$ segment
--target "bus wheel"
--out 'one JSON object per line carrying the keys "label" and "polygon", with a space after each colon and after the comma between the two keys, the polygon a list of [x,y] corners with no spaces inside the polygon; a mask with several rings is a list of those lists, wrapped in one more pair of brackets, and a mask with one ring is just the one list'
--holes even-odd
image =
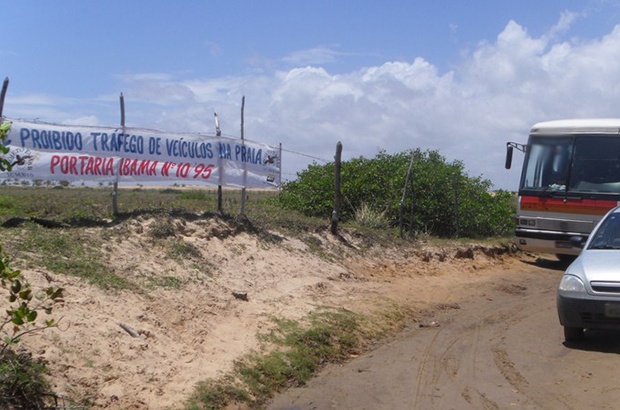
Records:
{"label": "bus wheel", "polygon": [[577,256],[575,255],[560,254],[556,254],[556,256],[560,262],[567,265],[571,263],[575,260]]}

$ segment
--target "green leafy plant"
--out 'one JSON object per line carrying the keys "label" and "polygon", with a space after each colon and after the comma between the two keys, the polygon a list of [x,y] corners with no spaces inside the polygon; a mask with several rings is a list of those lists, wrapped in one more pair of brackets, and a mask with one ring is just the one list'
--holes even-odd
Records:
{"label": "green leafy plant", "polygon": [[[4,155],[8,154],[9,148],[3,143],[11,127],[10,123],[5,122],[0,124],[0,154]],[[0,171],[4,171],[11,170],[11,164],[6,158],[2,157],[0,160]]]}
{"label": "green leafy plant", "polygon": [[54,304],[63,302],[63,289],[51,287],[46,288],[35,296],[30,284],[18,270],[14,270],[9,266],[10,260],[0,245],[0,285],[8,294],[8,306],[3,317],[0,322],[0,335],[3,339],[0,343],[0,356],[10,346],[18,343],[24,335],[56,326],[56,322],[51,318],[42,322],[38,321],[40,310],[51,315]]}
{"label": "green leafy plant", "polygon": [[[35,409],[44,408],[46,397],[50,397],[49,386],[44,376],[46,371],[44,363],[40,360],[35,360],[28,353],[15,351],[11,348],[20,342],[23,336],[56,326],[54,319],[39,321],[39,312],[43,311],[48,314],[52,313],[53,305],[62,301],[63,289],[59,288],[49,287],[36,294],[29,283],[19,270],[15,270],[10,267],[10,260],[0,245],[0,289],[4,289],[7,302],[4,315],[0,315],[0,405],[4,408],[30,408]],[[0,127],[0,151],[4,156],[9,152],[9,148],[3,143],[10,128],[10,123],[2,123]],[[3,156],[0,160],[0,171],[11,170],[11,165]]]}
{"label": "green leafy plant", "polygon": [[[54,320],[47,320],[42,324],[38,323],[37,319],[41,310],[51,314],[53,304],[62,300],[64,289],[49,287],[35,299],[33,290],[19,270],[14,270],[9,266],[10,260],[0,245],[0,285],[8,292],[8,305],[5,316],[0,318],[0,335],[3,339],[0,343],[0,355],[4,354],[8,347],[19,342],[23,335],[55,326]],[[3,143],[11,127],[11,123],[1,123],[0,128],[0,152],[7,155],[9,148]],[[0,170],[10,170],[11,165],[3,156],[0,160]]]}

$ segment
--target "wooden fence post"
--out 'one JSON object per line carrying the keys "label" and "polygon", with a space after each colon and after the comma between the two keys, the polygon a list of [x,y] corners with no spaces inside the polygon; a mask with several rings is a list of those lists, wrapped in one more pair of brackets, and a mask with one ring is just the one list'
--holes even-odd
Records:
{"label": "wooden fence post", "polygon": [[[244,160],[243,165],[244,168],[243,173],[243,185],[241,191],[241,205],[240,214],[245,215],[246,192],[247,178],[247,164]],[[245,100],[245,96],[242,97],[241,112],[241,141],[244,145],[244,114]]]}
{"label": "wooden fence post", "polygon": [[[218,183],[217,194],[217,213],[221,215],[222,215],[223,211],[222,195],[223,195],[222,191],[222,187],[221,182],[219,185]],[[215,123],[216,137],[221,137],[221,130],[220,126],[219,119],[216,112],[214,112],[214,119]],[[221,166],[220,167],[219,173],[220,177],[220,181],[222,177],[222,171]],[[221,165],[221,158],[220,160],[220,165]]]}
{"label": "wooden fence post", "polygon": [[341,165],[342,143],[338,142],[336,147],[335,164],[335,193],[334,206],[332,214],[331,228],[331,232],[333,235],[337,235],[339,218],[341,206]]}
{"label": "wooden fence post", "polygon": [[281,194],[282,188],[282,144],[280,141],[279,146],[279,161],[278,165],[279,171],[279,180],[278,193]]}
{"label": "wooden fence post", "polygon": [[[118,215],[118,174],[116,179],[113,185],[112,200],[113,215],[116,216]],[[125,133],[125,110],[124,97],[121,92],[119,99],[120,103],[120,114],[121,116],[120,120],[120,124],[123,129],[123,133]]]}
{"label": "wooden fence post", "polygon": [[458,175],[455,173],[453,173],[452,178],[452,182],[454,194],[454,213],[455,235],[458,239],[460,235],[459,226],[460,223],[459,218],[460,196]]}
{"label": "wooden fence post", "polygon": [[[412,170],[412,175],[410,183],[411,183],[411,201],[412,201],[410,209],[410,226],[409,233],[410,237],[413,237],[414,233],[414,216],[415,198],[416,200],[415,193],[416,195],[415,188],[414,179],[413,168]],[[412,153],[412,158],[414,154],[415,153]]]}
{"label": "wooden fence post", "polygon": [[[404,186],[403,190],[403,194],[400,203],[399,229],[400,237],[403,237],[404,213],[404,209],[405,203],[407,196],[409,184],[412,179],[414,158],[414,153],[412,150],[411,158],[408,171],[407,172]],[[413,221],[410,221],[411,225]]]}
{"label": "wooden fence post", "polygon": [[3,109],[6,95],[8,88],[9,82],[9,78],[5,77],[0,95],[0,118],[2,117]]}

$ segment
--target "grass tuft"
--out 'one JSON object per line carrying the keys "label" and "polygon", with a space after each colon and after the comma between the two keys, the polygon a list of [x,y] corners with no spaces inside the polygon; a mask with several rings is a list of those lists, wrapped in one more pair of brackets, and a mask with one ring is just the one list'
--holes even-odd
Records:
{"label": "grass tuft", "polygon": [[227,383],[223,383],[211,380],[208,380],[197,383],[194,391],[186,405],[186,410],[213,410],[222,409],[231,403],[248,403],[251,399],[245,390],[235,385],[233,380],[228,380]]}
{"label": "grass tuft", "polygon": [[154,221],[149,227],[148,233],[152,238],[157,239],[163,239],[175,236],[175,227],[172,221],[168,218],[159,218]]}
{"label": "grass tuft", "polygon": [[12,249],[27,253],[30,255],[26,263],[34,265],[41,265],[53,272],[59,274],[65,274],[80,277],[95,285],[105,289],[134,289],[135,285],[123,276],[119,276],[106,262],[103,258],[100,251],[102,244],[95,241],[92,237],[86,238],[78,231],[67,229],[48,229],[33,223],[28,223],[22,234],[16,239],[17,243],[12,244]]}
{"label": "grass tuft", "polygon": [[[303,385],[327,363],[338,363],[348,360],[351,355],[358,353],[372,340],[378,335],[368,324],[368,319],[362,315],[340,308],[321,308],[311,314],[303,321],[274,319],[275,328],[268,333],[260,335],[260,339],[266,344],[264,351],[255,351],[246,355],[236,362],[232,372],[219,380],[212,380],[197,386],[196,390],[186,404],[186,409],[224,408],[234,403],[244,403],[251,407],[260,408],[278,392],[286,388]],[[222,397],[221,391],[244,391],[246,395],[236,395],[233,399],[229,396],[226,402],[210,401],[214,397]]]}
{"label": "grass tuft", "polygon": [[367,203],[362,203],[360,207],[357,209],[355,211],[354,217],[357,224],[363,227],[374,229],[383,229],[389,227],[389,220],[386,215],[386,210],[382,211],[378,211],[374,209]]}

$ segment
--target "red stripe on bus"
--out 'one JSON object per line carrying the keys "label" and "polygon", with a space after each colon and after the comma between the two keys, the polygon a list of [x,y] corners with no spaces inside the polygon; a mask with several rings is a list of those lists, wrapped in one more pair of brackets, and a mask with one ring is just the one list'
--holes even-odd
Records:
{"label": "red stripe on bus", "polygon": [[520,200],[520,209],[526,211],[554,212],[578,214],[597,215],[603,215],[612,208],[618,205],[618,201],[593,199],[567,199],[566,203],[563,198],[546,198],[527,196],[523,196]]}

